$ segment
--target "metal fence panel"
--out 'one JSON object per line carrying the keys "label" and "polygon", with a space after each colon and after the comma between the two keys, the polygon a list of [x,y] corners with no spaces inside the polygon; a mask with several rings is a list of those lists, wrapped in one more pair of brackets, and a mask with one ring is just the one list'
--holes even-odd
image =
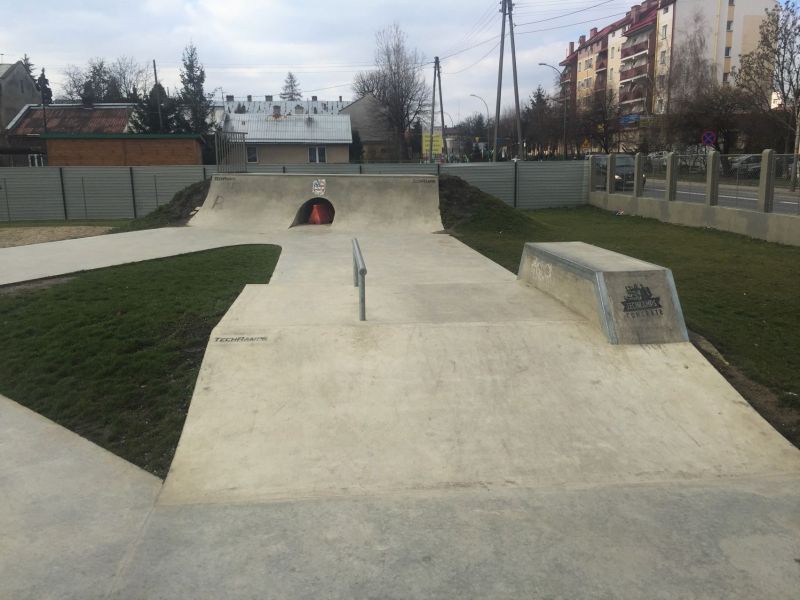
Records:
{"label": "metal fence panel", "polygon": [[69,219],[113,219],[134,218],[133,199],[129,167],[63,167],[63,174],[68,216]]}
{"label": "metal fence panel", "polygon": [[359,164],[340,163],[340,164],[332,163],[326,164],[309,164],[285,165],[285,173],[308,174],[318,174],[322,175],[329,174],[359,174]]}
{"label": "metal fence panel", "polygon": [[438,169],[436,164],[421,164],[417,163],[397,164],[369,163],[361,164],[363,174],[373,174],[400,175],[404,174],[421,175],[434,175],[438,174]]}
{"label": "metal fence panel", "polygon": [[164,166],[162,167],[132,167],[135,197],[136,198],[137,216],[141,217],[151,212],[160,206],[169,203],[176,193],[190,185],[203,180],[204,176],[203,166]]}
{"label": "metal fence panel", "polygon": [[59,169],[55,167],[33,168],[21,167],[0,169],[0,220],[9,221],[34,220],[64,220],[64,210],[59,173]]}
{"label": "metal fence panel", "polygon": [[457,176],[471,184],[509,204],[514,205],[515,171],[514,162],[504,162],[502,163],[479,163],[445,164],[441,165],[441,173]]}
{"label": "metal fence panel", "polygon": [[521,209],[534,209],[583,205],[587,203],[589,186],[589,168],[588,161],[544,161],[540,162],[518,162],[518,182],[517,207]]}
{"label": "metal fence panel", "polygon": [[247,167],[247,173],[268,173],[270,174],[283,173],[285,168],[281,165],[265,165],[249,164]]}

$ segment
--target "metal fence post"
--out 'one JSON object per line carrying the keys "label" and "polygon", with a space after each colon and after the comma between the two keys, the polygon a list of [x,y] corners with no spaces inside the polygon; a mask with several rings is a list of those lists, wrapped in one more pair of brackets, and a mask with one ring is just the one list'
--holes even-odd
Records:
{"label": "metal fence post", "polygon": [[719,202],[719,179],[721,167],[720,154],[715,150],[711,150],[706,157],[706,185],[705,196],[706,204],[710,206],[717,206]]}
{"label": "metal fence post", "polygon": [[615,187],[616,163],[616,153],[609,153],[607,160],[606,185],[606,190],[607,194],[614,194],[616,190]]}
{"label": "metal fence post", "polygon": [[589,173],[588,177],[589,191],[590,194],[594,192],[596,188],[595,174],[597,167],[597,155],[590,155],[588,163],[589,163]]}
{"label": "metal fence post", "polygon": [[11,219],[10,206],[8,195],[8,189],[7,178],[3,177],[3,187],[5,199],[7,216],[7,219],[10,223]]}
{"label": "metal fence post", "polygon": [[85,181],[85,177],[81,177],[82,195],[83,199],[84,211],[84,218],[88,218],[88,212],[86,200]]}
{"label": "metal fence post", "polygon": [[59,167],[59,172],[60,186],[62,201],[64,216],[64,221],[68,220],[68,211],[65,190],[63,171],[63,167]]}
{"label": "metal fence post", "polygon": [[129,167],[130,181],[130,186],[132,199],[133,217],[134,219],[138,218],[136,204],[136,196],[135,191],[134,178],[133,167]]}
{"label": "metal fence post", "polygon": [[643,195],[644,179],[644,154],[640,152],[635,155],[634,164],[634,174],[633,193],[634,197],[640,197]]}
{"label": "metal fence post", "polygon": [[513,200],[513,207],[517,209],[518,203],[518,182],[519,178],[518,167],[518,161],[514,161],[514,177]]}
{"label": "metal fence post", "polygon": [[774,150],[767,149],[762,152],[762,157],[760,171],[760,176],[758,192],[758,210],[762,212],[771,213],[774,207],[775,179],[775,171],[776,163]]}
{"label": "metal fence post", "polygon": [[673,152],[669,152],[667,156],[666,167],[666,183],[665,200],[670,201],[675,201],[677,196],[678,164],[678,155]]}

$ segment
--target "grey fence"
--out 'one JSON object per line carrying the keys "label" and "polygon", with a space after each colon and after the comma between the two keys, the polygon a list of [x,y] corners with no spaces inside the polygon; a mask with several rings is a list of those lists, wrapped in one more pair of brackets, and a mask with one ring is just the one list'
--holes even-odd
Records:
{"label": "grey fence", "polygon": [[[191,184],[211,176],[217,169],[213,166],[166,166],[162,167],[74,167],[0,168],[0,221],[87,219],[124,219],[144,216],[172,199],[175,193]],[[561,162],[521,162],[446,164],[384,164],[268,165],[248,165],[248,172],[262,173],[390,174],[455,175],[513,206],[524,209],[582,205],[588,202],[589,176],[588,161]]]}

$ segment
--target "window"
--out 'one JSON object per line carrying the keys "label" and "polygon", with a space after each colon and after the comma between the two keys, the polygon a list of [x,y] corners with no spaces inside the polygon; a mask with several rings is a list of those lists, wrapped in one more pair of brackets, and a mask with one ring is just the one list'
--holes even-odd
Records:
{"label": "window", "polygon": [[666,58],[666,50],[662,50],[660,53],[660,56],[659,61],[661,65],[665,65],[667,61]]}
{"label": "window", "polygon": [[43,167],[46,163],[45,158],[43,154],[29,154],[28,159],[29,167]]}
{"label": "window", "polygon": [[326,163],[326,147],[309,147],[309,163]]}
{"label": "window", "polygon": [[656,111],[656,112],[661,113],[665,112],[664,111],[664,100],[660,98],[657,100]]}
{"label": "window", "polygon": [[668,27],[666,24],[662,26],[661,31],[661,39],[666,39],[667,37],[667,31]]}
{"label": "window", "polygon": [[657,83],[659,88],[663,89],[665,87],[666,81],[666,76],[664,75],[659,75],[657,78]]}
{"label": "window", "polygon": [[664,7],[662,13],[664,14],[668,14],[669,10],[669,5],[668,5]]}
{"label": "window", "polygon": [[247,156],[247,163],[258,163],[258,155],[256,146],[249,145],[246,146]]}
{"label": "window", "polygon": [[725,85],[729,84],[729,73],[725,73],[723,74],[723,78],[722,80]]}
{"label": "window", "polygon": [[726,31],[731,32],[733,31],[733,21],[727,21]]}
{"label": "window", "polygon": [[614,75],[614,70],[615,69],[611,68],[609,70],[609,78],[612,79],[613,79]]}
{"label": "window", "polygon": [[735,0],[729,0],[728,4],[730,5],[728,6],[735,6]]}
{"label": "window", "polygon": [[731,54],[731,47],[726,47],[725,50],[725,56],[726,58],[730,58]]}
{"label": "window", "polygon": [[611,47],[610,50],[610,58],[614,58],[614,47]]}

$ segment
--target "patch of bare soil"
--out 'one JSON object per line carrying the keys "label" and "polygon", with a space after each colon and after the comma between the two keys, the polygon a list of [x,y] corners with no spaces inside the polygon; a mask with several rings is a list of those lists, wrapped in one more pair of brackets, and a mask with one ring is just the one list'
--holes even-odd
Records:
{"label": "patch of bare soil", "polygon": [[701,353],[727,380],[756,411],[792,444],[800,449],[800,403],[788,401],[779,397],[768,388],[750,379],[734,366],[727,362],[720,352],[705,338],[690,331],[690,340]]}
{"label": "patch of bare soil", "polygon": [[60,276],[27,281],[19,283],[11,284],[0,286],[0,296],[9,296],[18,293],[37,290],[46,288],[65,283],[74,279],[74,276]]}
{"label": "patch of bare soil", "polygon": [[4,248],[55,241],[107,234],[113,228],[102,226],[66,226],[60,226],[0,227],[0,248]]}

